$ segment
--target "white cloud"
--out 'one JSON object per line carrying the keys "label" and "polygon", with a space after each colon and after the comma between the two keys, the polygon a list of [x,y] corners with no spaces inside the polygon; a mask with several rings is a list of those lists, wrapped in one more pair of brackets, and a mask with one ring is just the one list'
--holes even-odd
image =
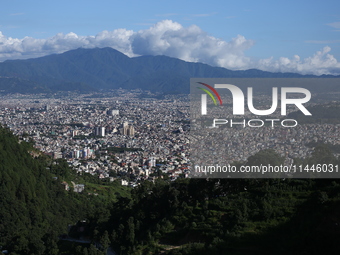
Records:
{"label": "white cloud", "polygon": [[335,22],[331,23],[327,24],[327,25],[337,29],[340,29],[340,22]]}
{"label": "white cloud", "polygon": [[72,33],[64,34],[60,33],[52,37],[45,39],[36,39],[32,37],[26,37],[22,39],[7,37],[0,32],[0,61],[11,59],[24,59],[63,52],[81,47],[87,48],[102,47],[112,47],[131,57],[141,55],[164,55],[181,59],[186,61],[206,63],[215,66],[219,66],[231,69],[243,69],[256,68],[269,71],[293,72],[297,72],[305,74],[327,74],[331,73],[336,74],[340,74],[340,64],[333,55],[329,54],[331,48],[327,46],[310,57],[302,60],[296,55],[291,59],[284,57],[277,59],[270,58],[254,61],[245,55],[245,51],[254,46],[254,41],[247,39],[242,35],[238,35],[229,41],[225,41],[208,34],[196,25],[185,27],[178,23],[170,20],[163,20],[144,30],[135,31],[124,29],[118,29],[111,31],[103,31],[94,36],[82,36]]}
{"label": "white cloud", "polygon": [[221,66],[231,68],[243,68],[247,66],[250,60],[242,53],[253,45],[253,41],[245,39],[243,36],[239,35],[228,43],[222,40],[209,35],[195,25],[185,28],[178,23],[166,20],[156,24],[152,27],[146,30],[142,30],[134,34],[132,41],[133,52],[139,55],[165,55],[192,62],[201,62],[217,66]]}
{"label": "white cloud", "polygon": [[306,58],[302,60],[298,55],[293,56],[291,59],[282,57],[278,60],[274,60],[273,58],[265,59],[259,61],[256,67],[262,70],[271,71],[278,72],[276,71],[285,72],[295,72],[303,74],[313,74],[317,75],[328,74],[340,74],[340,64],[333,55],[328,53],[332,50],[328,45],[321,50],[323,51],[318,51],[311,57]]}
{"label": "white cloud", "polygon": [[47,55],[55,53],[61,53],[70,50],[82,47],[86,48],[103,47],[112,47],[124,53],[129,56],[136,56],[132,52],[130,38],[134,32],[130,30],[122,29],[117,29],[113,31],[103,31],[94,36],[79,36],[72,32],[67,34],[59,33],[52,37],[45,39],[37,39],[30,37],[26,37],[22,39],[7,37],[0,32],[0,62],[9,59],[24,59]]}

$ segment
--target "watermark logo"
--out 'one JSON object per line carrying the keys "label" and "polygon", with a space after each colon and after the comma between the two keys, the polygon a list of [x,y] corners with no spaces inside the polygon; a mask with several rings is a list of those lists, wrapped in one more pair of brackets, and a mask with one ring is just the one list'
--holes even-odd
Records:
{"label": "watermark logo", "polygon": [[[188,161],[189,165],[190,177],[196,178],[327,178],[332,175],[338,178],[340,172],[336,172],[338,168],[333,163],[315,162],[315,152],[312,146],[322,141],[335,145],[339,143],[339,124],[337,116],[339,104],[338,100],[340,79],[328,78],[309,78],[305,77],[295,78],[253,78],[249,77],[241,78],[205,78],[199,77],[190,79],[190,110],[189,151]],[[303,165],[310,160],[313,165]]]}
{"label": "watermark logo", "polygon": [[[294,87],[282,87],[280,92],[281,96],[280,100],[281,102],[281,115],[283,116],[287,115],[287,105],[291,104],[296,106],[304,115],[312,115],[305,107],[303,104],[308,102],[311,98],[311,94],[310,91],[304,88]],[[214,84],[214,87],[202,82],[197,82],[203,85],[210,89],[217,97],[219,101],[220,105],[222,105],[222,100],[219,94],[215,89],[227,89],[231,92],[233,100],[233,115],[245,115],[245,99],[244,94],[240,88],[234,85],[230,84]],[[253,88],[248,86],[247,91],[247,102],[248,110],[252,113],[256,115],[261,116],[269,115],[275,112],[278,106],[278,88],[273,86],[272,91],[272,104],[269,109],[261,110],[255,108],[253,100]],[[216,105],[217,105],[216,99],[210,91],[200,87],[196,88],[203,90],[206,94],[201,95],[201,115],[207,115],[207,93]],[[305,96],[302,98],[297,98],[291,99],[286,96],[290,93],[298,94],[302,94]]]}
{"label": "watermark logo", "polygon": [[[207,96],[208,94],[213,101],[215,106],[217,106],[217,102],[216,99],[212,93],[208,90],[204,88],[198,87],[197,88],[202,90],[207,93],[206,94],[202,94],[201,97],[201,111],[202,115],[206,115],[207,113]],[[219,101],[219,105],[222,106],[223,103],[221,98],[218,92],[211,86],[205,83],[200,82],[196,82],[198,83],[202,85],[203,85],[208,88],[215,94]]]}

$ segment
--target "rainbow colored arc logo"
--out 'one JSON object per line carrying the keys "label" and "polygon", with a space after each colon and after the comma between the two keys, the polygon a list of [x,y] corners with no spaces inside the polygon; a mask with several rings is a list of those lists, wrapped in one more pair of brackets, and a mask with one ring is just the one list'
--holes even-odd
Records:
{"label": "rainbow colored arc logo", "polygon": [[[222,100],[218,92],[211,86],[205,83],[200,82],[196,82],[198,83],[205,86],[211,90],[216,96],[219,101],[220,107],[222,104]],[[198,87],[197,88],[202,90],[208,94],[211,98],[216,106],[217,106],[217,101],[214,95],[208,90],[204,88]]]}

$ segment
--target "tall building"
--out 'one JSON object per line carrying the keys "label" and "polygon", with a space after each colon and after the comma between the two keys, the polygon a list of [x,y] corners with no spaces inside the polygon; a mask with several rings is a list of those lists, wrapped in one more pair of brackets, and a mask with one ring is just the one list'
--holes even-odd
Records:
{"label": "tall building", "polygon": [[85,160],[88,156],[87,151],[87,149],[86,147],[83,151],[82,149],[82,156]]}
{"label": "tall building", "polygon": [[104,137],[105,135],[105,127],[96,127],[95,130],[95,134],[96,136],[100,136]]}
{"label": "tall building", "polygon": [[123,127],[123,135],[129,136],[133,136],[135,135],[135,131],[133,126],[129,124],[127,123],[129,122],[124,122]]}
{"label": "tall building", "polygon": [[78,159],[80,157],[80,153],[79,150],[74,150],[73,153],[73,158]]}

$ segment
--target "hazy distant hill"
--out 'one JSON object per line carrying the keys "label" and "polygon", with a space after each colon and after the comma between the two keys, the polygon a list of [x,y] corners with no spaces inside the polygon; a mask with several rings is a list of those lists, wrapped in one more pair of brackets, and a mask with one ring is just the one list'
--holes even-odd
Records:
{"label": "hazy distant hill", "polygon": [[[84,91],[120,88],[140,88],[162,92],[183,93],[189,93],[189,79],[195,77],[209,78],[212,77],[232,77],[236,78],[257,77],[261,78],[268,77],[276,78],[299,77],[314,77],[291,73],[272,73],[254,69],[242,71],[234,71],[219,67],[214,67],[200,63],[187,62],[174,58],[163,56],[145,56],[130,58],[118,51],[111,48],[104,48],[86,49],[80,48],[78,49],[69,51],[62,54],[56,54],[34,59],[22,60],[10,60],[0,63],[0,90],[8,92],[19,92],[26,93],[65,90],[75,90]],[[15,78],[10,81],[8,78]]]}

